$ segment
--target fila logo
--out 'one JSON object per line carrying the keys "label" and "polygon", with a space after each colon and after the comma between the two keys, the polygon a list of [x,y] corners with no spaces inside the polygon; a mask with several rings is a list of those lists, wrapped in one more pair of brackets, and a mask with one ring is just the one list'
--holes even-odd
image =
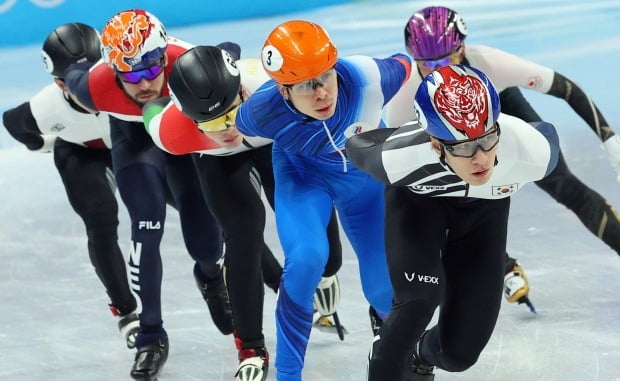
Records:
{"label": "fila logo", "polygon": [[162,227],[160,227],[160,223],[161,222],[157,221],[155,223],[152,221],[139,221],[138,224],[138,229],[140,230],[144,229],[149,230],[158,230]]}
{"label": "fila logo", "polygon": [[405,277],[407,281],[411,283],[412,282],[417,279],[418,282],[425,283],[439,284],[438,277],[425,275],[421,275],[419,274],[416,276],[415,272],[410,274],[406,272],[404,272]]}

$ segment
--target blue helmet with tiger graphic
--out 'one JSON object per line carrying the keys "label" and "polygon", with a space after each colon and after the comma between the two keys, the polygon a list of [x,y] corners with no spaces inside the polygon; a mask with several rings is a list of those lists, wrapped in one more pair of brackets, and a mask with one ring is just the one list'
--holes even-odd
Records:
{"label": "blue helmet with tiger graphic", "polygon": [[499,95],[491,81],[484,73],[477,69],[466,65],[449,65],[438,69],[426,76],[420,85],[415,95],[414,106],[418,121],[428,134],[441,140],[454,141],[475,139],[494,128],[501,110]]}

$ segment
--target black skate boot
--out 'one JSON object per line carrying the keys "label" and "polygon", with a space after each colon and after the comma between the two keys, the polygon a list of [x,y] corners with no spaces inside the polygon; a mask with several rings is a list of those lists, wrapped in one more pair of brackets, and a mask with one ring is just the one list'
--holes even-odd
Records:
{"label": "black skate boot", "polygon": [[430,381],[434,380],[434,367],[429,365],[423,364],[420,358],[419,351],[421,341],[428,331],[424,331],[418,340],[415,346],[410,362],[410,373],[406,376],[406,381]]}
{"label": "black skate boot", "polygon": [[118,317],[118,328],[122,336],[126,340],[126,344],[129,349],[135,348],[135,343],[138,332],[140,327],[138,314],[135,310],[131,312],[124,315],[121,315],[120,311],[113,305],[109,305],[111,311],[114,316]]}
{"label": "black skate boot", "polygon": [[212,319],[217,328],[225,335],[233,333],[234,327],[231,307],[226,286],[223,280],[218,284],[207,287],[207,285],[197,273],[199,271],[197,265],[194,268],[194,277],[198,288],[207,304]]}
{"label": "black skate boot", "polygon": [[142,346],[137,350],[133,366],[130,373],[131,377],[135,380],[144,381],[156,381],[158,376],[162,369],[168,357],[169,345],[167,335],[158,339],[155,343]]}
{"label": "black skate boot", "polygon": [[269,364],[269,356],[265,347],[258,348],[250,348],[240,349],[238,354],[239,366],[235,374],[235,381],[265,381],[267,377]]}
{"label": "black skate boot", "polygon": [[383,320],[372,306],[369,306],[369,314],[371,327],[373,334],[373,336],[377,336],[381,327],[383,323]]}
{"label": "black skate boot", "polygon": [[430,367],[422,364],[414,357],[411,363],[411,373],[407,376],[406,381],[430,381],[434,380],[434,367]]}

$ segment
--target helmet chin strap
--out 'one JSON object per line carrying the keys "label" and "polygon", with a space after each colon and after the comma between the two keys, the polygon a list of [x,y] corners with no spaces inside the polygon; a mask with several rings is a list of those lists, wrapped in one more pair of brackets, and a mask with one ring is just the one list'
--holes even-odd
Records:
{"label": "helmet chin strap", "polygon": [[440,145],[441,149],[441,153],[439,158],[441,164],[447,166],[454,174],[455,172],[447,162],[445,159],[445,149],[443,145]]}
{"label": "helmet chin strap", "polygon": [[292,98],[291,95],[290,89],[289,87],[285,87],[285,89],[287,96],[285,97],[284,98],[287,104],[292,108],[297,111],[298,111],[291,99]]}

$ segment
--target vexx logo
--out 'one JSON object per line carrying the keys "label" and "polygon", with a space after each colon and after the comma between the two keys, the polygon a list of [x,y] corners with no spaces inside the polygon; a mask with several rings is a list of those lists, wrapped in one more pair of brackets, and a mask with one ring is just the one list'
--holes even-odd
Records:
{"label": "vexx logo", "polygon": [[426,283],[439,284],[439,278],[434,276],[425,275],[413,273],[409,274],[406,272],[404,272],[405,277],[407,281],[411,283],[415,280],[422,283]]}

